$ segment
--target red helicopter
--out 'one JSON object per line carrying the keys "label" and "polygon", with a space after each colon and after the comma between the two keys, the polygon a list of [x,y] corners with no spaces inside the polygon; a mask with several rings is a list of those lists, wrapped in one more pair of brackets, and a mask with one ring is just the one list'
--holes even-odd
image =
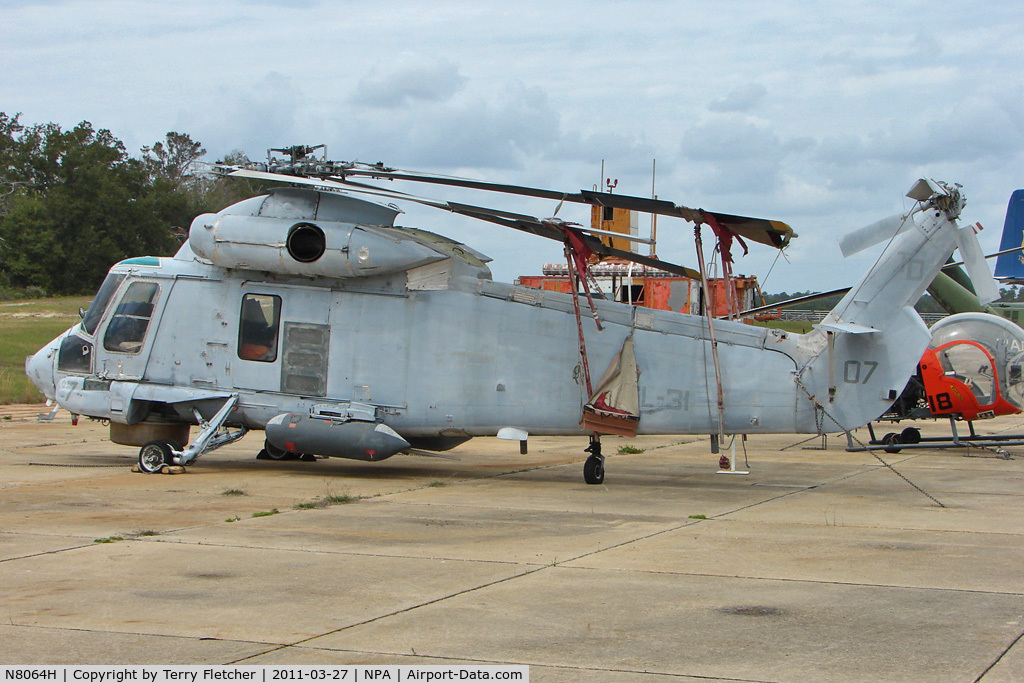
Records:
{"label": "red helicopter", "polygon": [[[1020,413],[1024,408],[1024,330],[1004,318],[986,313],[971,312],[951,315],[931,326],[932,341],[919,363],[918,370],[895,403],[879,420],[899,421],[909,419],[948,417],[952,428],[952,437],[922,437],[919,429],[913,426],[877,439],[870,423],[871,446],[882,447],[889,452],[898,452],[901,448],[914,446],[961,445],[991,446],[1024,444],[1022,436],[979,436],[974,432],[973,421]],[[966,421],[971,435],[959,436],[956,421]],[[851,442],[849,450],[862,450],[866,447],[854,447]]]}

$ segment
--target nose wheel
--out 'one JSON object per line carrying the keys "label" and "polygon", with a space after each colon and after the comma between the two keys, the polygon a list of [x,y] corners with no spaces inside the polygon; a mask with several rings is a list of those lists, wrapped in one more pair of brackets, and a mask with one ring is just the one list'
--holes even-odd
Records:
{"label": "nose wheel", "polygon": [[598,436],[592,436],[589,447],[584,451],[590,453],[584,464],[584,479],[587,484],[595,485],[603,483],[605,471],[604,465],[605,459],[601,452],[601,444]]}

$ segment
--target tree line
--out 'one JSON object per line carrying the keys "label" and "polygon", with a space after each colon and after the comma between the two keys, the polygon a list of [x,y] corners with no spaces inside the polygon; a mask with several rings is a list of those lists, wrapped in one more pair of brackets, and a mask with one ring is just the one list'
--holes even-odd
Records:
{"label": "tree line", "polygon": [[[178,249],[194,215],[217,210],[256,192],[257,188],[196,171],[196,163],[207,151],[187,134],[171,132],[133,157],[109,130],[98,129],[86,120],[68,131],[53,123],[25,125],[17,114],[0,113],[0,297],[85,294],[94,292],[113,263],[137,255],[171,255]],[[243,152],[234,152],[222,161],[236,164],[247,160]]]}

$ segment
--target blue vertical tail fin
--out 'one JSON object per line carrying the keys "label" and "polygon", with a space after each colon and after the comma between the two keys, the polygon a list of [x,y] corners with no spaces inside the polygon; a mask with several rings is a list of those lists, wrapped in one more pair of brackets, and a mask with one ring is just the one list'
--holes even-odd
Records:
{"label": "blue vertical tail fin", "polygon": [[[1012,194],[1008,204],[999,251],[1023,247],[1024,243],[1024,190],[1016,190]],[[1001,254],[997,259],[995,269],[995,277],[1024,280],[1024,252]]]}

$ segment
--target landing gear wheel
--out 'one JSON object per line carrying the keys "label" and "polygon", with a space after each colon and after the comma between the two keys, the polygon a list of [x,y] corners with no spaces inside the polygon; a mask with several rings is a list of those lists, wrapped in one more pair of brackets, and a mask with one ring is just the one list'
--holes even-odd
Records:
{"label": "landing gear wheel", "polygon": [[586,460],[584,466],[584,479],[587,484],[595,485],[603,483],[604,477],[604,457],[599,455],[591,455]]}
{"label": "landing gear wheel", "polygon": [[605,459],[601,449],[600,435],[596,434],[592,434],[590,438],[590,445],[583,451],[591,454],[584,463],[584,479],[587,484],[599,484],[603,483],[604,477],[604,463]]}
{"label": "landing gear wheel", "polygon": [[912,427],[905,428],[900,434],[899,442],[905,444],[919,444],[921,441],[921,433],[919,429]]}
{"label": "landing gear wheel", "polygon": [[882,438],[882,442],[884,445],[884,450],[888,453],[898,453],[902,450],[898,445],[902,443],[900,435],[893,433],[888,433]]}
{"label": "landing gear wheel", "polygon": [[265,453],[267,459],[282,461],[283,460],[292,460],[297,459],[301,456],[298,453],[281,449],[273,445],[270,441],[265,439],[264,448],[261,454]]}
{"label": "landing gear wheel", "polygon": [[172,442],[165,440],[155,440],[145,444],[140,450],[138,462],[139,470],[145,473],[159,473],[164,465],[168,465],[173,464]]}

